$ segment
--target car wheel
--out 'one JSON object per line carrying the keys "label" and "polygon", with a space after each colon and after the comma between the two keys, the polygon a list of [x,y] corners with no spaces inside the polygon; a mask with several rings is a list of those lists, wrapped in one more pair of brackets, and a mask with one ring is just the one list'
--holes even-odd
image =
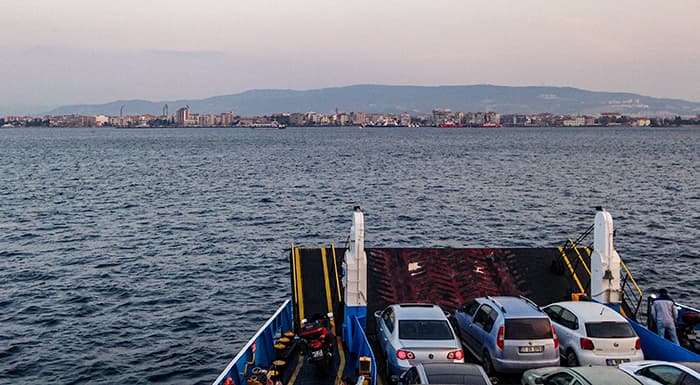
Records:
{"label": "car wheel", "polygon": [[570,349],[568,349],[566,355],[566,362],[567,366],[572,367],[574,367],[579,366],[579,362],[577,357],[574,351]]}
{"label": "car wheel", "polygon": [[493,365],[489,352],[485,349],[482,355],[482,365],[485,372],[489,377],[493,376],[495,371]]}

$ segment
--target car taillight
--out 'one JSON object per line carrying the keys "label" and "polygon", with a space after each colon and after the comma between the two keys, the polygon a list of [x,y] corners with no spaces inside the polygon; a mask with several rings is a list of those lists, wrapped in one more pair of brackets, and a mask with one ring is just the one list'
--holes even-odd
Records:
{"label": "car taillight", "polygon": [[463,350],[460,349],[460,350],[449,352],[447,355],[447,359],[454,360],[460,360],[464,358],[464,354]]}
{"label": "car taillight", "polygon": [[580,345],[582,349],[587,350],[594,350],[594,346],[593,342],[589,339],[585,338],[581,338],[580,341]]}
{"label": "car taillight", "polygon": [[496,343],[499,349],[503,350],[504,348],[504,333],[505,331],[504,326],[500,326],[498,330]]}
{"label": "car taillight", "polygon": [[642,349],[641,340],[640,338],[637,338],[635,344],[635,348],[636,350],[640,350]]}
{"label": "car taillight", "polygon": [[396,357],[401,360],[412,359],[416,358],[413,352],[399,349],[399,350],[396,351]]}
{"label": "car taillight", "polygon": [[557,336],[555,327],[552,324],[552,331],[554,344],[554,348],[555,350],[559,349],[559,343],[558,336]]}

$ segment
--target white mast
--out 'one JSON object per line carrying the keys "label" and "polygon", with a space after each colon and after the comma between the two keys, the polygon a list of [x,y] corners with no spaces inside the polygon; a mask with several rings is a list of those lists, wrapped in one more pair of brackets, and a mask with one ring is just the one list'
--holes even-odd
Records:
{"label": "white mast", "polygon": [[367,259],[364,247],[364,218],[359,206],[354,207],[352,226],[347,248],[345,252],[344,259],[345,274],[343,280],[345,291],[345,298],[346,314],[351,313],[356,314],[360,317],[366,317],[367,295]]}
{"label": "white mast", "polygon": [[613,245],[613,235],[614,231],[612,218],[609,212],[605,211],[602,207],[596,207],[597,213],[595,219],[593,252],[591,256],[591,298],[603,303],[618,304],[622,302],[621,279],[621,260]]}

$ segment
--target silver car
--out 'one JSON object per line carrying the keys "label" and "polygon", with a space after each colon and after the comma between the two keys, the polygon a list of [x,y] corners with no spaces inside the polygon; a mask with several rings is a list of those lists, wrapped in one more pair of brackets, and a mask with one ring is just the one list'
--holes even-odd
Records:
{"label": "silver car", "polygon": [[472,385],[492,385],[490,380],[480,365],[469,363],[459,365],[439,363],[415,363],[415,366],[409,369],[399,376],[392,376],[392,382],[398,383],[402,385],[425,384],[434,384],[457,385],[465,384]]}
{"label": "silver car", "polygon": [[436,305],[430,304],[393,304],[381,311],[376,311],[374,315],[376,320],[378,343],[386,358],[387,376],[402,374],[416,362],[464,363],[464,354],[459,341],[442,309]]}
{"label": "silver car", "polygon": [[535,304],[526,298],[501,296],[477,298],[455,311],[455,317],[461,338],[465,346],[481,363],[488,375],[492,375],[496,372],[521,372],[527,369],[559,365],[559,342],[555,331],[548,316]]}
{"label": "silver car", "polygon": [[571,368],[557,367],[550,367],[531,369],[524,372],[521,381],[521,385],[643,385],[638,379],[615,366],[588,366]]}
{"label": "silver car", "polygon": [[646,385],[677,385],[700,385],[700,362],[679,363],[660,361],[644,361],[625,363],[619,365],[619,369],[624,371],[633,376]]}

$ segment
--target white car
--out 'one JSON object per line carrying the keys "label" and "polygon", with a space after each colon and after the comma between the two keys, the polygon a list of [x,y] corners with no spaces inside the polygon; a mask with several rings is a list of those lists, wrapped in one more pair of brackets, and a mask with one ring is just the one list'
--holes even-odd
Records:
{"label": "white car", "polygon": [[700,363],[696,362],[683,364],[671,362],[659,361],[642,361],[640,362],[627,363],[619,365],[620,369],[632,375],[639,380],[645,385],[700,385]]}
{"label": "white car", "polygon": [[612,366],[627,362],[644,360],[640,339],[625,318],[614,310],[604,305],[595,302],[573,301],[566,301],[552,304],[543,309],[553,322],[560,342],[560,355],[568,366],[600,365]]}

